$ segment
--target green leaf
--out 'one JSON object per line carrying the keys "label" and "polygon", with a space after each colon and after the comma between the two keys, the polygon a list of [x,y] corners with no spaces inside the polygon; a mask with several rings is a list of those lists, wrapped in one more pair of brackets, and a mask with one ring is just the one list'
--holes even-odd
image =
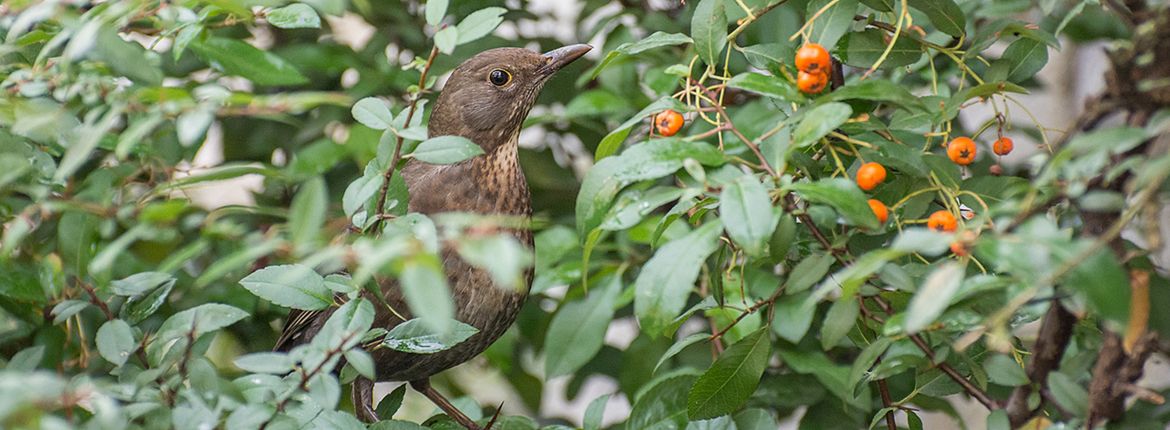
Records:
{"label": "green leaf", "polygon": [[304,310],[318,310],[326,308],[333,304],[333,294],[324,284],[324,278],[311,268],[302,264],[269,266],[256,271],[240,280],[240,284],[254,294],[277,305]]}
{"label": "green leaf", "polygon": [[1099,129],[1079,134],[1071,139],[1066,146],[1066,150],[1076,155],[1083,155],[1104,152],[1111,154],[1121,154],[1141,143],[1150,137],[1144,130],[1134,127],[1123,126]]}
{"label": "green leaf", "polygon": [[176,340],[189,337],[196,339],[205,334],[231,325],[249,315],[245,312],[232,306],[216,303],[208,303],[176,313],[165,320],[156,332],[154,339],[147,345],[147,352],[152,364],[158,364],[167,354],[174,345]]}
{"label": "green leaf", "polygon": [[689,392],[687,402],[688,418],[692,420],[709,419],[732,413],[742,407],[755,390],[766,367],[771,353],[771,342],[766,329],[761,329],[730,346],[696,381]]}
{"label": "green leaf", "polygon": [[965,36],[966,17],[964,13],[954,1],[950,0],[908,0],[909,6],[925,13],[935,27],[940,31],[957,38]]}
{"label": "green leaf", "polygon": [[724,187],[720,195],[720,216],[730,238],[750,255],[761,256],[767,248],[768,243],[779,219],[773,214],[771,199],[768,192],[756,177],[747,174]]}
{"label": "green leaf", "polygon": [[852,116],[852,109],[848,104],[837,102],[831,102],[816,107],[804,114],[803,118],[793,131],[792,137],[793,141],[792,148],[803,148],[816,142],[845,123]]}
{"label": "green leaf", "polygon": [[964,268],[962,264],[953,261],[944,263],[928,275],[922,286],[915,294],[908,306],[904,323],[904,328],[907,333],[917,333],[931,324],[944,312],[959,289],[963,280]]}
{"label": "green leaf", "polygon": [[130,356],[137,349],[138,344],[135,340],[130,326],[124,321],[120,319],[113,319],[103,324],[98,330],[95,341],[99,352],[102,357],[116,366],[120,366],[127,361]]}
{"label": "green leaf", "polygon": [[258,85],[269,86],[283,86],[304,84],[309,81],[294,66],[275,54],[261,50],[249,44],[239,40],[219,37],[210,37],[205,40],[193,42],[191,46],[196,53],[207,61],[214,67],[228,74],[240,76],[248,79]]}
{"label": "green leaf", "polygon": [[36,345],[21,350],[14,355],[8,360],[4,369],[9,372],[31,372],[37,368],[43,360],[46,347],[43,345]]}
{"label": "green leaf", "polygon": [[[377,162],[374,159],[367,164],[361,177],[355,180],[348,185],[342,197],[343,209],[347,217],[351,217],[378,193],[385,180],[384,173],[380,170]],[[376,206],[375,203],[370,206]],[[399,177],[402,175],[395,175]]]}
{"label": "green leaf", "polygon": [[313,337],[311,344],[314,348],[344,350],[350,349],[361,343],[365,334],[369,331],[375,316],[373,303],[366,299],[361,297],[348,301],[332,312],[317,335]]}
{"label": "green leaf", "polygon": [[322,177],[314,177],[303,184],[291,203],[288,226],[294,246],[298,251],[303,252],[310,250],[318,241],[318,237],[326,219],[326,211],[328,207],[328,193],[325,182]]}
{"label": "green leaf", "polygon": [[808,256],[795,266],[788,275],[786,293],[796,293],[806,290],[824,278],[833,264],[836,260],[832,254],[828,252],[824,252]]}
{"label": "green leaf", "polygon": [[455,314],[454,306],[446,278],[437,260],[433,256],[429,258],[416,258],[407,261],[400,275],[400,282],[407,302],[413,315],[426,316],[423,320],[430,325],[430,329],[437,333],[447,332]]}
{"label": "green leaf", "polygon": [[458,37],[457,44],[461,45],[476,40],[488,35],[503,21],[503,15],[508,11],[500,7],[487,7],[476,11],[472,13],[465,18],[457,25]]}
{"label": "green leaf", "polygon": [[851,407],[864,409],[871,407],[869,389],[863,388],[859,395],[854,395],[852,388],[847,385],[851,367],[836,364],[822,353],[818,351],[812,352],[793,349],[778,349],[781,359],[786,365],[797,373],[813,375],[827,390]]}
{"label": "green leaf", "polygon": [[[829,50],[836,46],[837,42],[849,29],[852,24],[859,5],[858,0],[837,0],[836,4],[820,15],[813,24],[809,40],[819,44]],[[806,17],[810,17],[832,1],[835,0],[813,0],[808,3]]]}
{"label": "green leaf", "polygon": [[368,379],[372,380],[376,377],[375,372],[375,364],[373,358],[364,350],[355,348],[344,352],[344,356],[348,365],[349,365],[359,374]]}
{"label": "green leaf", "polygon": [[455,320],[448,320],[445,325],[449,327],[449,330],[439,331],[432,328],[433,324],[429,318],[415,318],[397,325],[387,333],[382,343],[387,347],[399,351],[417,354],[432,354],[452,348],[480,331],[474,327]]}
{"label": "green leaf", "polygon": [[167,283],[175,283],[175,278],[168,273],[158,272],[142,272],[117,280],[111,282],[112,291],[116,294],[122,296],[138,296],[146,293]]}
{"label": "green leaf", "polygon": [[735,426],[733,430],[772,430],[781,428],[779,424],[769,411],[761,408],[749,408],[735,414],[733,418]]}
{"label": "green leaf", "polygon": [[120,104],[110,107],[101,117],[88,118],[79,130],[80,137],[67,148],[53,177],[53,182],[62,182],[76,172],[86,160],[88,160],[101,141],[102,137],[119,122],[125,106]]}
{"label": "green leaf", "polygon": [[705,165],[715,165],[723,163],[723,153],[716,148],[704,142],[683,140],[677,138],[653,139],[631,147],[619,156],[606,158],[600,161],[586,174],[577,197],[576,208],[578,232],[583,236],[601,223],[613,203],[614,198],[621,189],[635,182],[657,178],[674,173],[683,166],[684,160],[691,158]]}
{"label": "green leaf", "polygon": [[[863,31],[848,33],[844,40],[845,48],[842,54],[842,62],[850,66],[867,69],[873,66],[885,52],[888,46],[884,39],[885,32],[875,29],[868,29]],[[903,36],[896,40],[893,47],[879,67],[886,70],[913,64],[921,58],[923,51],[919,44],[909,39],[909,36]]]}
{"label": "green leaf", "polygon": [[987,374],[989,381],[1000,385],[1012,387],[1028,384],[1029,380],[1022,366],[1009,356],[1002,354],[992,354],[983,363],[983,367]]}
{"label": "green leaf", "polygon": [[439,51],[445,54],[451,54],[457,45],[459,37],[458,28],[456,27],[446,27],[439,31],[434,36],[434,42]]}
{"label": "green leaf", "polygon": [[821,99],[826,101],[867,100],[891,103],[905,108],[924,111],[925,107],[920,99],[912,94],[902,85],[897,84],[890,80],[876,79],[869,79],[861,82],[851,83],[835,90]]}
{"label": "green leaf", "polygon": [[500,287],[518,289],[524,287],[526,269],[530,268],[533,263],[533,255],[512,236],[502,234],[485,237],[466,237],[459,241],[458,251],[460,256],[466,261],[489,272],[495,284]]}
{"label": "green leaf", "polygon": [[454,164],[484,154],[483,149],[468,139],[460,136],[449,135],[430,138],[420,143],[411,155],[421,161],[433,164]]}
{"label": "green leaf", "polygon": [[1013,428],[1010,423],[1010,419],[1005,409],[996,409],[987,416],[985,428],[989,430],[1010,430]]}
{"label": "green leaf", "polygon": [[674,187],[662,186],[652,188],[648,190],[629,189],[621,193],[615,201],[599,228],[610,231],[630,229],[639,223],[645,216],[670,202],[677,200],[688,191]]}
{"label": "green leaf", "polygon": [[629,429],[652,430],[674,430],[686,428],[687,422],[687,394],[696,377],[689,375],[676,375],[664,379],[653,385],[636,398],[625,428]]}
{"label": "green leaf", "polygon": [[[377,405],[376,412],[379,417],[386,418],[394,416],[401,406],[405,396],[406,389],[409,384],[403,384],[380,400]],[[383,423],[389,420],[384,420]],[[373,429],[372,425],[370,428]],[[404,428],[403,430],[408,430]]]}
{"label": "green leaf", "polygon": [[659,367],[672,357],[676,355],[687,347],[696,343],[710,338],[709,334],[700,332],[692,334],[674,343],[662,356],[657,363],[653,371],[656,373]]}
{"label": "green leaf", "polygon": [[599,161],[616,153],[620,147],[621,144],[629,134],[632,127],[651,115],[669,109],[680,111],[684,110],[685,106],[676,99],[669,96],[665,96],[648,105],[632,117],[611,131],[604,137],[598,145],[595,155],[595,160]]}
{"label": "green leaf", "polygon": [[276,27],[287,29],[302,28],[320,28],[320,18],[315,10],[311,7],[302,3],[295,3],[287,6],[271,10],[267,13],[266,18],[269,23]]}
{"label": "green leaf", "polygon": [[890,12],[894,11],[894,0],[860,0],[861,3],[875,10],[882,12]]}
{"label": "green leaf", "polygon": [[854,361],[847,381],[847,385],[852,391],[854,395],[857,395],[860,388],[864,387],[862,380],[870,371],[879,358],[882,356],[892,343],[892,339],[888,337],[883,336],[877,338],[862,350],[858,356]]}
{"label": "green leaf", "polygon": [[584,430],[600,430],[606,406],[611,396],[609,393],[596,398],[589,403],[584,414],[582,425]]}
{"label": "green leaf", "polygon": [[725,13],[723,0],[700,0],[693,14],[691,24],[691,35],[694,40],[695,46],[699,56],[709,65],[713,66],[719,64],[720,55],[727,43],[727,18]]}
{"label": "green leaf", "polygon": [[208,109],[199,108],[188,111],[180,115],[175,122],[176,133],[178,137],[180,144],[184,146],[190,146],[201,141],[205,135],[207,129],[211,125],[215,118],[214,112]]}
{"label": "green leaf", "polygon": [[902,231],[891,244],[888,248],[907,253],[920,253],[927,256],[935,256],[940,255],[948,250],[950,242],[951,234],[943,233],[923,228],[909,228]]}
{"label": "green leaf", "polygon": [[239,356],[233,360],[233,364],[246,372],[276,375],[283,375],[293,370],[296,365],[296,360],[291,357],[287,354],[282,352],[260,352]]}
{"label": "green leaf", "polygon": [[810,293],[806,291],[782,296],[776,301],[775,317],[772,322],[772,330],[780,337],[793,343],[798,343],[807,334],[817,307],[808,300]]}
{"label": "green leaf", "polygon": [[365,126],[375,130],[384,130],[390,128],[393,123],[393,115],[390,110],[388,104],[382,99],[375,97],[367,97],[359,100],[354,104],[351,110],[352,116],[360,123]]}
{"label": "green leaf", "polygon": [[578,94],[566,105],[564,114],[566,118],[576,118],[598,116],[627,113],[632,108],[626,98],[618,95],[611,91],[604,89],[593,89]]}
{"label": "green leaf", "polygon": [[727,82],[728,87],[741,89],[777,99],[782,101],[793,102],[798,102],[804,100],[804,96],[789,82],[782,78],[752,72],[748,72],[737,75]]}
{"label": "green leaf", "polygon": [[963,104],[972,98],[984,98],[994,94],[998,94],[1009,92],[1023,94],[1027,94],[1027,90],[1021,86],[1008,82],[988,82],[983,84],[972,87],[957,93],[948,100],[942,113],[942,120],[948,120],[954,118]]}
{"label": "green leaf", "polygon": [[427,0],[424,10],[426,23],[433,27],[437,27],[441,22],[445,15],[448,8],[449,0]]}
{"label": "green leaf", "polygon": [[853,297],[842,296],[835,301],[826,314],[821,329],[821,345],[823,350],[828,350],[834,347],[855,327],[860,310],[858,303]]}
{"label": "green leaf", "polygon": [[786,42],[774,42],[770,43],[762,43],[743,47],[739,49],[743,53],[750,64],[760,69],[766,69],[783,64],[792,64],[795,54],[795,50],[793,46]]}
{"label": "green leaf", "polygon": [[1102,249],[1078,264],[1064,277],[1063,284],[1075,290],[1084,296],[1091,307],[1099,312],[1101,316],[1123,325],[1127,323],[1129,318],[1130,294],[1129,277],[1125,270],[1111,251]]}
{"label": "green leaf", "polygon": [[669,242],[660,248],[643,267],[635,282],[635,313],[644,333],[660,334],[683,309],[689,296],[704,260],[719,247],[718,238],[723,227],[720,221],[711,221],[682,237]]}
{"label": "green leaf", "polygon": [[614,275],[605,286],[591,291],[585,300],[566,303],[553,317],[545,337],[545,377],[550,379],[559,376],[572,374],[591,360],[603,346],[606,331],[614,313],[614,306],[621,288],[621,277]]}
{"label": "green leaf", "polygon": [[125,40],[118,36],[118,31],[112,26],[102,26],[98,33],[93,52],[105,61],[108,66],[116,73],[123,75],[141,85],[148,86],[156,86],[161,84],[164,77],[163,70],[159,65],[158,56],[138,43]]}
{"label": "green leaf", "polygon": [[[176,279],[168,274],[159,274],[155,272],[144,272],[127,278],[123,280],[126,284],[119,285],[117,280],[114,285],[116,295],[121,288],[123,292],[132,292],[119,310],[119,317],[131,324],[137,324],[156,312],[166,300],[175,284]],[[127,285],[134,279],[134,289]],[[154,285],[149,287],[145,285]]]}
{"label": "green leaf", "polygon": [[598,65],[593,68],[591,72],[582,76],[586,81],[594,79],[598,76],[603,69],[620,58],[624,56],[634,55],[648,50],[666,46],[671,46],[694,42],[691,38],[683,34],[677,33],[667,33],[659,31],[637,41],[624,43],[608,53],[606,55]]}
{"label": "green leaf", "polygon": [[89,302],[84,300],[68,299],[69,300],[64,300],[55,305],[51,311],[50,314],[54,316],[53,323],[55,325],[60,324],[75,315],[82,311],[90,306]]}
{"label": "green leaf", "polygon": [[769,251],[772,261],[777,262],[784,262],[796,240],[796,225],[793,217],[789,214],[781,214],[778,220],[778,223],[769,241]]}
{"label": "green leaf", "polygon": [[999,60],[995,61],[985,77],[986,81],[997,81],[1004,80],[1018,83],[1030,78],[1042,69],[1048,62],[1048,45],[1036,40],[1027,38],[1020,38],[1008,46]]}
{"label": "green leaf", "polygon": [[1056,404],[1064,410],[1069,411],[1078,416],[1084,416],[1088,413],[1089,397],[1088,392],[1072,377],[1062,372],[1058,371],[1049,373],[1047,380],[1047,384],[1048,390]]}
{"label": "green leaf", "polygon": [[868,229],[875,229],[879,227],[877,219],[867,202],[868,198],[856,185],[853,181],[842,178],[830,178],[811,183],[800,183],[794,184],[790,187],[805,199],[813,202],[826,204],[832,207],[850,223],[857,226]]}

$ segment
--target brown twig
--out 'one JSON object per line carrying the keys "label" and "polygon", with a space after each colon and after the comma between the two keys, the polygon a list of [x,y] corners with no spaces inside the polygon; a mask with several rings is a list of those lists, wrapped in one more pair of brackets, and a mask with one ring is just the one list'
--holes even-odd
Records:
{"label": "brown twig", "polygon": [[[312,371],[306,372],[303,367],[298,367],[301,377],[296,388],[305,392],[309,391],[308,384],[311,378],[324,370],[325,365],[331,361],[335,355],[344,353],[346,349],[345,346],[355,336],[360,334],[356,332],[351,332],[342,337],[337,347],[328,349],[325,356],[315,367]],[[259,426],[259,430],[264,430],[269,425],[294,397],[290,392],[277,403],[271,416]]]}
{"label": "brown twig", "polygon": [[98,298],[94,289],[86,283],[79,279],[76,279],[76,283],[84,289],[89,297],[91,302],[100,309],[108,320],[112,320],[116,318],[106,303]]}
{"label": "brown twig", "polygon": [[[945,362],[935,363],[934,352],[921,336],[915,334],[909,336],[913,343],[921,349],[936,367],[962,387],[968,394],[989,409],[997,408],[997,402],[992,399],[981,389],[962,376],[958,371]],[[827,250],[833,249],[827,239],[811,221],[807,222],[801,222],[806,225],[821,244]],[[878,305],[886,314],[894,314],[892,306],[879,296],[867,297]],[[838,262],[844,265],[849,265],[851,256],[845,251],[840,253],[832,252]]]}
{"label": "brown twig", "polygon": [[[893,407],[893,400],[886,379],[878,379],[877,384],[884,408],[889,408]],[[886,411],[885,419],[888,430],[898,430],[893,411]],[[880,357],[874,364],[880,363]]]}
{"label": "brown twig", "polygon": [[767,305],[771,305],[776,301],[786,288],[786,285],[780,285],[768,298],[759,300],[751,306],[746,309],[734,320],[726,327],[714,333],[709,339],[712,340],[716,340],[720,338],[733,328],[737,324],[751,314],[757,311]]}
{"label": "brown twig", "polygon": [[[383,176],[383,183],[379,191],[379,195],[375,212],[377,218],[371,227],[372,231],[377,231],[384,219],[384,208],[388,194],[391,181],[394,173],[401,158],[401,150],[404,143],[404,138],[399,134],[396,139],[395,149],[390,162]],[[403,126],[408,128],[417,110],[418,102],[424,93],[427,76],[439,52],[437,45],[431,49],[426,62],[421,72],[418,84],[419,92],[411,100],[409,104],[409,109]]]}
{"label": "brown twig", "polygon": [[731,132],[755,154],[761,163],[762,168],[771,176],[775,178],[780,178],[779,174],[770,164],[760,150],[758,145],[748,138],[735,126],[730,117],[718,100],[715,94],[709,90],[699,82],[695,81],[692,83],[699,87],[712,100],[717,100],[712,105],[721,117],[726,121],[727,127]]}

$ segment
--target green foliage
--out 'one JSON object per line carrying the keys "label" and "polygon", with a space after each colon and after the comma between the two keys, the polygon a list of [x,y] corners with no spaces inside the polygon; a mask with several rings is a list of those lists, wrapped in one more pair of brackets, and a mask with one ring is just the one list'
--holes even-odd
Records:
{"label": "green foliage", "polygon": [[[1093,1],[1037,2],[874,0],[627,2],[615,9],[603,1],[585,0],[571,42],[595,41],[593,65],[574,65],[549,82],[527,123],[547,138],[520,150],[536,210],[535,223],[466,214],[407,214],[408,190],[399,170],[407,160],[453,165],[484,154],[466,137],[428,135],[427,122],[440,78],[478,51],[501,46],[555,48],[568,41],[531,33],[523,21],[553,19],[522,1],[161,1],[57,2],[18,0],[0,6],[0,389],[1,428],[457,428],[449,418],[411,409],[402,385],[376,404],[383,421],[366,426],[355,419],[347,391],[356,376],[376,377],[376,348],[426,355],[452,348],[479,332],[457,316],[443,259],[461,258],[506,288],[517,288],[534,271],[530,297],[516,325],[474,364],[495,371],[537,417],[502,416],[495,428],[676,429],[772,429],[796,415],[802,429],[885,427],[888,413],[919,429],[922,410],[960,417],[948,401],[962,395],[986,403],[988,428],[1009,428],[1020,415],[1005,402],[1021,391],[1031,414],[1072,427],[1087,424],[1097,351],[1141,328],[1165,334],[1168,281],[1145,246],[1156,236],[1155,202],[1164,197],[1170,156],[1149,141],[1166,133],[1169,115],[1151,100],[1143,120],[1060,137],[1014,101],[1040,85],[1035,77],[1063,42],[1133,39],[1125,22]],[[798,91],[793,56],[806,41],[820,43],[844,66],[837,87],[812,96]],[[1054,369],[1039,376],[1030,369],[1044,340],[1016,337],[1057,304],[1076,314]],[[291,309],[330,315],[313,340],[284,352],[270,352]],[[1027,164],[993,176],[990,142],[1003,133],[1040,141]],[[375,326],[376,290],[390,281],[400,285],[412,318],[390,329]],[[1167,421],[1166,411],[1137,403],[1109,428],[1150,428]],[[977,163],[961,169],[946,158],[945,143],[964,134],[980,144]],[[861,191],[852,177],[866,160],[884,164],[890,176],[873,191]],[[542,396],[563,385],[563,395],[589,407],[573,415],[540,409]],[[649,119],[667,108],[686,115],[678,135],[660,136]],[[933,232],[920,227],[940,209],[959,217],[958,232]],[[1000,115],[982,124],[964,124],[959,115],[979,103]],[[453,402],[474,419],[491,419],[472,393]],[[618,390],[584,399],[587,379],[615,380]],[[535,250],[495,230],[534,228]],[[885,202],[890,220],[880,224],[866,200]],[[367,41],[345,38],[358,22],[371,25]],[[1132,73],[1135,88],[1159,89],[1158,80]],[[1135,56],[1135,68],[1155,57]]]}

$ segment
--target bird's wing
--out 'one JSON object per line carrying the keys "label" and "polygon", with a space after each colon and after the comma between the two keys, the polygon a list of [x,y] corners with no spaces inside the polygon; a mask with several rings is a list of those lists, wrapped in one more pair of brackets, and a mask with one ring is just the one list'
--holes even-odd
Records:
{"label": "bird's wing", "polygon": [[284,327],[281,334],[273,348],[274,351],[288,351],[293,347],[308,340],[309,339],[302,339],[310,327],[320,318],[324,318],[323,314],[333,308],[321,311],[310,311],[294,309],[290,311]]}

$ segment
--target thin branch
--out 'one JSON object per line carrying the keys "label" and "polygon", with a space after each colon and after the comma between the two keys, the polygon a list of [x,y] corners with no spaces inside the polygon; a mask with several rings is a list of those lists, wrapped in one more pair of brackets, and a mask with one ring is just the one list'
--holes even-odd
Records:
{"label": "thin branch", "polygon": [[[373,231],[377,231],[385,218],[384,213],[384,208],[387,198],[391,181],[394,173],[401,158],[401,150],[404,143],[404,138],[399,134],[396,139],[396,144],[391,161],[384,174],[384,179],[379,192],[376,209],[376,219],[371,228]],[[432,48],[429,54],[420,76],[418,83],[419,92],[411,99],[408,112],[405,121],[404,127],[408,127],[412,120],[416,112],[419,101],[424,93],[427,76],[439,52],[437,46]]]}
{"label": "thin branch", "polygon": [[[727,126],[733,134],[751,150],[756,155],[765,171],[775,178],[780,178],[780,176],[769,163],[756,144],[749,139],[735,126],[730,117],[719,102],[711,103],[721,117],[722,116],[726,121]],[[694,82],[708,97],[714,100],[716,96],[699,82]]]}
{"label": "thin branch", "polygon": [[[894,405],[886,379],[879,379],[877,382],[884,409],[885,408],[890,408]],[[885,419],[888,430],[898,430],[893,411],[886,411]],[[879,359],[875,364],[880,362],[880,357]]]}
{"label": "thin branch", "polygon": [[89,297],[91,302],[100,309],[108,320],[112,320],[116,318],[106,303],[98,298],[94,289],[90,286],[78,278],[75,282],[85,290]]}

